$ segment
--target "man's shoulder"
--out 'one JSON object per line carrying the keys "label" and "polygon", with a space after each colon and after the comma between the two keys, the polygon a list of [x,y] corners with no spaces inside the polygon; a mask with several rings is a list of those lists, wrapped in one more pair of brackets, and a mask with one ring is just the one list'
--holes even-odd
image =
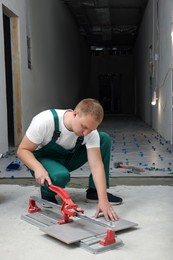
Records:
{"label": "man's shoulder", "polygon": [[58,109],[49,109],[42,111],[35,116],[33,117],[36,118],[45,118],[46,119],[53,118],[53,116],[52,118],[53,114],[51,110],[53,110],[58,114],[56,115],[61,115],[59,116],[63,115],[66,110]]}
{"label": "man's shoulder", "polygon": [[87,141],[92,139],[92,140],[99,137],[99,134],[97,129],[96,129],[92,131],[88,134],[89,135],[84,136],[84,140],[86,140]]}
{"label": "man's shoulder", "polygon": [[45,120],[43,121],[48,120],[52,118],[52,115],[51,110],[45,110],[41,112],[36,115],[33,119],[34,121],[37,120],[43,120],[43,119]]}

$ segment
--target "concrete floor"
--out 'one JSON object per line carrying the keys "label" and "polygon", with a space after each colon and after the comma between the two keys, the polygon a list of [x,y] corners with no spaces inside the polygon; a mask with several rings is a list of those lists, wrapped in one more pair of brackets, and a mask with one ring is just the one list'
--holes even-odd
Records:
{"label": "concrete floor", "polygon": [[[0,185],[0,217],[1,221],[0,232],[0,243],[1,247],[0,254],[0,259],[5,260],[29,260],[68,259],[78,259],[83,257],[85,259],[95,259],[126,260],[124,259],[133,260],[172,260],[173,250],[173,223],[172,219],[173,205],[172,201],[173,193],[173,186],[119,186],[110,188],[110,192],[118,195],[122,197],[124,201],[123,205],[113,206],[120,217],[138,224],[137,228],[130,230],[116,233],[124,243],[123,247],[95,255],[75,245],[67,245],[46,235],[38,228],[22,220],[21,216],[27,212],[28,206],[28,200],[31,195],[39,196],[39,188],[34,186],[4,185]],[[85,189],[67,188],[67,190],[73,199],[81,208],[85,210],[85,214],[92,217],[94,213],[97,205],[85,202]]]}
{"label": "concrete floor", "polygon": [[[173,250],[173,223],[172,219],[173,209],[172,196],[173,198],[173,176],[172,172],[173,162],[172,151],[173,153],[173,146],[167,143],[147,126],[136,120],[116,118],[114,121],[111,116],[105,120],[101,130],[105,131],[109,130],[113,139],[113,148],[111,160],[112,169],[115,161],[121,161],[140,167],[147,163],[147,167],[153,167],[153,161],[159,170],[157,171],[147,171],[143,174],[133,174],[133,172],[112,170],[110,181],[110,192],[123,198],[124,204],[114,207],[120,218],[134,222],[138,224],[137,228],[116,233],[123,242],[125,246],[101,254],[95,255],[75,245],[67,245],[46,235],[38,228],[20,219],[23,214],[27,213],[29,197],[33,195],[40,196],[39,188],[24,167],[19,172],[6,172],[5,168],[14,158],[9,157],[0,159],[0,218],[1,222],[0,229],[0,259],[5,260],[13,260],[64,259],[78,259],[82,257],[85,259],[105,259],[106,257],[111,260],[166,260],[172,260]],[[70,184],[66,188],[75,203],[85,210],[85,214],[89,216],[93,216],[97,205],[86,202],[85,197],[88,180],[84,167],[81,171],[72,177]],[[151,144],[146,140],[152,140]],[[133,140],[135,132],[135,141]],[[171,171],[167,169],[171,167]]]}

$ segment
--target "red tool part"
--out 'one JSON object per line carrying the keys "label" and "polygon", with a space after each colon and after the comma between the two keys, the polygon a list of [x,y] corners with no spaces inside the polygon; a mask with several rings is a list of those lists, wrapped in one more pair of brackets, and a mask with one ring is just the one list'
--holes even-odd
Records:
{"label": "red tool part", "polygon": [[35,213],[41,211],[41,209],[37,206],[36,202],[32,199],[30,199],[29,202],[29,207],[28,212],[31,213]]}
{"label": "red tool part", "polygon": [[78,204],[75,204],[70,197],[70,195],[63,189],[62,188],[51,184],[51,185],[46,184],[50,190],[54,191],[56,193],[60,196],[63,201],[62,208],[61,206],[62,219],[57,223],[62,224],[69,222],[71,222],[74,220],[70,219],[70,216],[76,216],[77,212],[85,213],[84,212],[84,211],[78,207]]}
{"label": "red tool part", "polygon": [[127,165],[122,163],[123,162],[117,162],[119,163],[114,163],[114,167],[117,168],[122,168],[131,170],[136,173],[144,172],[145,170],[142,168],[134,166]]}
{"label": "red tool part", "polygon": [[112,244],[116,243],[115,236],[115,231],[108,229],[107,228],[107,232],[105,238],[101,240],[100,241],[99,243],[103,246],[111,245]]}

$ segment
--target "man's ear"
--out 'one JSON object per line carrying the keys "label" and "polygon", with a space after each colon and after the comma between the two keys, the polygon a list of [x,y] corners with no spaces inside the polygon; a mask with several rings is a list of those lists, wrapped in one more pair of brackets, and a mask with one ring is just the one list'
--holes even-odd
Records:
{"label": "man's ear", "polygon": [[75,117],[80,113],[76,110],[74,110],[73,113],[74,117]]}

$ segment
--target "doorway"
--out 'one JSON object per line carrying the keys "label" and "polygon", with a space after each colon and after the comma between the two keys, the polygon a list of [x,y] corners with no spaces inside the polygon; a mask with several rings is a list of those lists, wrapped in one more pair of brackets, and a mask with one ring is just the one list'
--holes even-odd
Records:
{"label": "doorway", "polygon": [[118,72],[117,74],[100,74],[99,77],[99,100],[102,105],[105,112],[105,113],[109,113],[114,114],[121,113],[121,76]]}
{"label": "doorway", "polygon": [[5,63],[6,83],[6,91],[7,111],[7,119],[8,139],[8,145],[10,146],[14,146],[14,125],[13,106],[13,91],[12,72],[12,67],[11,48],[11,39],[10,22],[10,18],[6,15],[3,12],[3,19],[4,39],[4,43],[5,59]]}
{"label": "doorway", "polygon": [[7,118],[8,140],[8,147],[14,147],[18,145],[22,137],[21,113],[21,95],[20,72],[19,53],[18,30],[18,18],[13,12],[3,5],[3,17],[4,39],[4,49],[5,65],[6,87]]}

